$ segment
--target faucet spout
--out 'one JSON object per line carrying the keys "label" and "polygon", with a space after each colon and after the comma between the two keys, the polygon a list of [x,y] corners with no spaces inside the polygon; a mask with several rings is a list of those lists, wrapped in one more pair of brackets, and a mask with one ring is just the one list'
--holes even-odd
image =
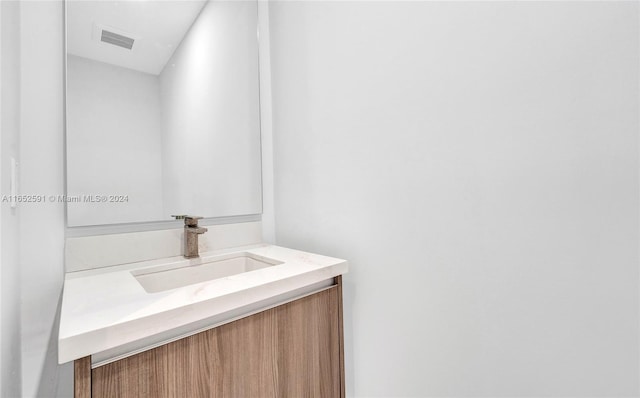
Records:
{"label": "faucet spout", "polygon": [[193,227],[185,226],[185,232],[192,234],[202,234],[208,231],[208,229],[203,227]]}

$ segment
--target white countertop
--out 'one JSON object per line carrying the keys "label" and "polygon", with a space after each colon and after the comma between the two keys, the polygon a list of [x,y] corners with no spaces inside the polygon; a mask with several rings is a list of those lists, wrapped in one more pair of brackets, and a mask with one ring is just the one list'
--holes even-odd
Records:
{"label": "white countertop", "polygon": [[[237,310],[346,273],[348,269],[347,262],[343,260],[271,245],[255,245],[202,253],[200,258],[189,260],[179,257],[134,263],[87,271],[67,273],[65,277],[59,332],[59,364],[112,349],[178,328]],[[208,262],[217,256],[237,252],[244,252],[277,260],[283,263],[274,266],[155,293],[147,293],[130,271],[168,264],[175,266],[190,266]]]}

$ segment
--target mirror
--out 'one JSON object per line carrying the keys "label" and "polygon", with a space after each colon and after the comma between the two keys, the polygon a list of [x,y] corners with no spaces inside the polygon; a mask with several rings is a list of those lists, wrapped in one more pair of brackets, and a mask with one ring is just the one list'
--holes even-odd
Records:
{"label": "mirror", "polygon": [[172,214],[193,214],[206,217],[222,217],[257,214],[262,212],[259,84],[256,1],[78,1],[68,0],[66,4],[67,52],[66,106],[67,206],[67,226],[80,226],[148,222],[170,220]]}

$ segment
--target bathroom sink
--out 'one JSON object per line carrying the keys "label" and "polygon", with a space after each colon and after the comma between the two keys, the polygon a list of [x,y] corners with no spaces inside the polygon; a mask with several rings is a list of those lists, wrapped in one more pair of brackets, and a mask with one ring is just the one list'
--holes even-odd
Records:
{"label": "bathroom sink", "polygon": [[174,266],[163,266],[133,271],[131,272],[147,293],[154,293],[169,290],[194,284],[249,272],[268,267],[282,264],[282,262],[249,253],[237,253],[232,256],[226,256],[222,258],[199,259],[200,263]]}
{"label": "bathroom sink", "polygon": [[335,277],[347,273],[348,266],[345,260],[320,255],[267,244],[256,245],[200,252],[201,257],[192,259],[174,256],[112,266],[98,270],[66,272],[60,315],[58,346],[59,364],[90,356],[93,364],[104,364],[147,349],[194,334],[268,308],[279,305],[335,285]]}

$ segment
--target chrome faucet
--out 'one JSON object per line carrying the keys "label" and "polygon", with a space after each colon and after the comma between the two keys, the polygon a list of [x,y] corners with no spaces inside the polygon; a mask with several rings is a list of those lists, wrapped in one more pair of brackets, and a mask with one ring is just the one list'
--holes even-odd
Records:
{"label": "chrome faucet", "polygon": [[198,248],[198,235],[207,232],[208,228],[200,227],[198,225],[198,220],[203,218],[199,216],[177,215],[171,215],[177,220],[184,219],[184,258],[195,258],[199,257]]}

